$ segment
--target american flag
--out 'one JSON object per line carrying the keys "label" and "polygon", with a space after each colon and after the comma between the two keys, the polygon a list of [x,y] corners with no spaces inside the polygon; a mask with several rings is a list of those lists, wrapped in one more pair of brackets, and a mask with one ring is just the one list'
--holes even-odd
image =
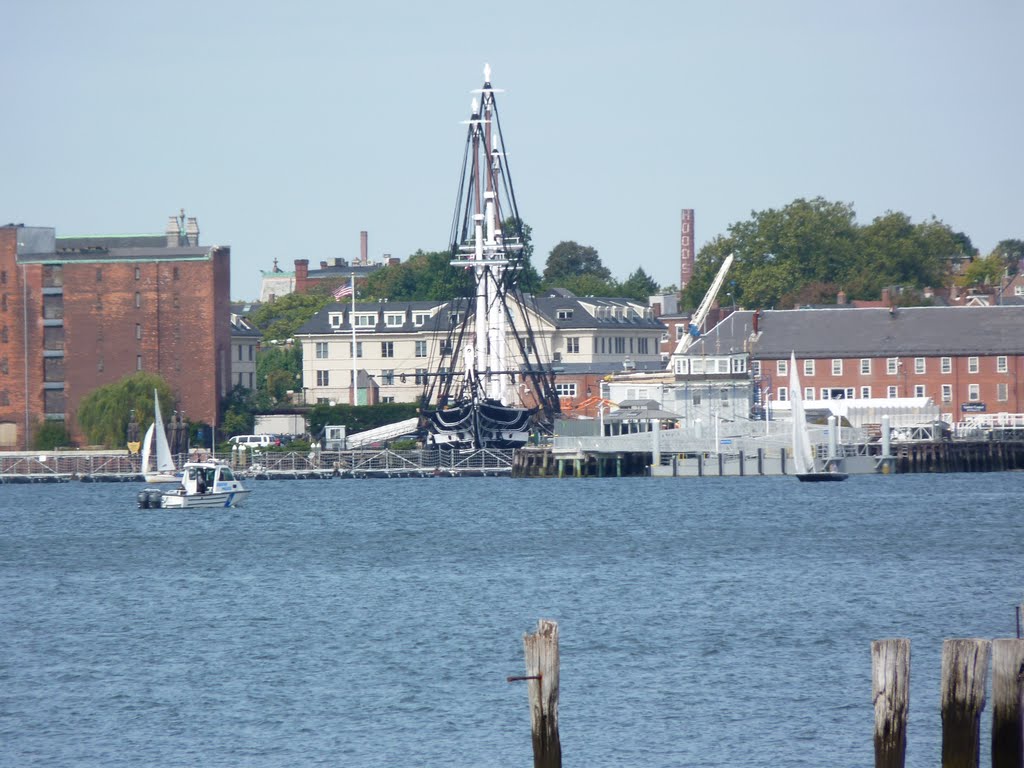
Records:
{"label": "american flag", "polygon": [[352,296],[352,286],[350,283],[346,283],[337,287],[332,294],[335,299],[339,300],[347,296]]}

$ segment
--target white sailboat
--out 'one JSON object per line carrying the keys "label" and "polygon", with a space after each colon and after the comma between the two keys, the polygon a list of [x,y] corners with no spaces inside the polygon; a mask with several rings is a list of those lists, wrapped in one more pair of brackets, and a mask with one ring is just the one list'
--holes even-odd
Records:
{"label": "white sailboat", "polygon": [[802,392],[794,351],[791,355],[790,368],[790,398],[793,423],[792,430],[792,447],[795,473],[798,479],[803,482],[830,481],[843,481],[848,476],[831,468],[826,471],[816,471],[814,453],[810,440],[810,436],[803,405]]}
{"label": "white sailboat", "polygon": [[[175,473],[175,467],[162,418],[157,391],[154,389],[154,421],[145,433],[142,449],[141,471],[147,483],[171,483],[178,482],[180,478]],[[155,466],[151,470],[150,463],[151,456],[155,461]]]}

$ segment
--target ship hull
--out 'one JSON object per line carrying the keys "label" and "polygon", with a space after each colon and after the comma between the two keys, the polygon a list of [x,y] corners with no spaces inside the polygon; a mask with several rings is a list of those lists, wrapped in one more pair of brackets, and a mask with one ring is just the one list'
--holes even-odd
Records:
{"label": "ship hull", "polygon": [[424,415],[428,421],[428,430],[435,445],[453,448],[516,448],[525,445],[529,439],[531,422],[537,410],[510,406],[492,402],[463,402],[441,409],[425,409]]}

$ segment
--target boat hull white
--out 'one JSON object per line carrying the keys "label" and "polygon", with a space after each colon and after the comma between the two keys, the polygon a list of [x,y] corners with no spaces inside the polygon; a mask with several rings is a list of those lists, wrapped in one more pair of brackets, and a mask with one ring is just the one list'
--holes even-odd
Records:
{"label": "boat hull white", "polygon": [[215,508],[224,508],[240,506],[248,496],[250,491],[246,489],[227,492],[196,494],[190,494],[170,492],[163,495],[161,499],[161,508],[168,509]]}

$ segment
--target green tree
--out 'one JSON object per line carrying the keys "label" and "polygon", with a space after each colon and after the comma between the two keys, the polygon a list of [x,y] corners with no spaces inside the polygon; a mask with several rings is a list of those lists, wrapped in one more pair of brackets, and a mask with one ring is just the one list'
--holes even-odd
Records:
{"label": "green tree", "polygon": [[347,404],[338,404],[334,405],[320,404],[313,406],[309,413],[309,430],[314,439],[319,439],[324,427],[330,425],[344,425],[348,435],[411,418],[417,415],[418,405],[414,403],[387,403],[370,406],[354,406]]}
{"label": "green tree", "polygon": [[80,402],[76,416],[78,425],[91,444],[109,447],[120,447],[126,444],[127,427],[134,409],[141,436],[154,420],[154,389],[158,392],[164,413],[173,408],[175,396],[168,384],[159,376],[146,372],[138,372],[123,378],[117,382],[99,388],[85,395]]}
{"label": "green tree", "polygon": [[49,451],[59,447],[70,446],[70,437],[63,421],[48,421],[37,422],[33,431],[33,450]]}
{"label": "green tree", "polygon": [[292,293],[281,297],[272,302],[264,304],[248,315],[249,321],[262,333],[265,340],[277,340],[282,341],[293,337],[298,328],[307,322],[327,305],[335,301],[327,289],[327,285],[321,285],[309,293],[301,294]]}
{"label": "green tree", "polygon": [[259,395],[252,405],[257,408],[269,408],[286,398],[288,390],[295,390],[301,385],[302,363],[302,349],[300,343],[272,345],[260,350],[256,362]]}
{"label": "green tree", "polygon": [[539,291],[542,283],[540,276],[533,264],[534,247],[532,240],[532,228],[520,219],[509,217],[503,221],[503,231],[508,235],[521,237],[522,248],[520,252],[521,264],[517,279],[519,287],[523,292],[532,293]]}
{"label": "green tree", "polygon": [[657,294],[659,291],[659,284],[645,272],[642,267],[638,267],[619,287],[618,296],[633,298],[639,301],[646,302],[650,296]]}
{"label": "green tree", "polygon": [[572,281],[584,276],[596,278],[606,283],[612,280],[611,272],[603,265],[596,249],[590,246],[584,246],[572,241],[562,241],[555,246],[549,254],[543,275],[544,288],[561,287],[568,287]]}

